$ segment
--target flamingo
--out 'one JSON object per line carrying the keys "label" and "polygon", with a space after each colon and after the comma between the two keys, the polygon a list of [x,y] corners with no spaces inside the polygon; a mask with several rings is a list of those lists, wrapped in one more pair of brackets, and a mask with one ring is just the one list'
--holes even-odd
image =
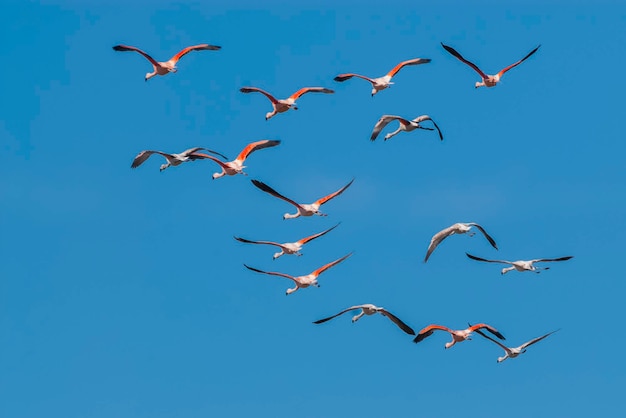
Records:
{"label": "flamingo", "polygon": [[504,345],[498,341],[488,336],[479,330],[476,330],[476,333],[495,343],[505,350],[505,355],[502,357],[498,357],[497,361],[498,363],[502,362],[508,358],[515,358],[522,354],[526,352],[526,348],[540,341],[554,333],[560,330],[556,330],[548,333],[540,337],[535,338],[519,346],[520,347],[510,348]]}
{"label": "flamingo", "polygon": [[350,307],[332,316],[312,322],[315,324],[321,324],[343,314],[350,311],[359,309],[361,312],[351,318],[353,323],[359,320],[364,315],[372,315],[376,313],[379,313],[388,318],[407,334],[411,335],[415,335],[414,330],[394,315],[382,307],[378,307],[372,304],[364,304]]}
{"label": "flamingo", "polygon": [[[437,246],[446,238],[454,234],[461,234],[468,233],[472,227],[476,227],[496,250],[498,249],[496,244],[492,237],[485,231],[483,227],[476,223],[456,223],[451,226],[440,231],[433,236],[429,245],[424,261],[427,262],[430,256]],[[473,236],[476,234],[472,232],[468,236]]]}
{"label": "flamingo", "polygon": [[270,275],[278,276],[290,279],[295,282],[295,287],[287,289],[286,296],[296,291],[300,288],[306,288],[310,286],[320,287],[317,280],[318,276],[328,269],[343,261],[352,255],[352,252],[315,270],[310,274],[302,276],[292,276],[287,274],[275,272],[268,272],[257,269],[244,264],[244,266],[250,270],[260,273]]}
{"label": "flamingo", "polygon": [[332,230],[337,227],[339,223],[334,226],[324,231],[301,239],[295,242],[287,243],[280,243],[269,241],[254,241],[234,236],[236,240],[244,243],[259,244],[273,245],[279,247],[281,251],[273,255],[273,259],[277,259],[284,254],[294,254],[298,256],[302,255],[300,252],[304,244],[315,239],[324,235]]}
{"label": "flamingo", "polygon": [[444,326],[437,325],[433,324],[426,327],[420,331],[413,341],[414,343],[418,343],[427,337],[433,334],[434,331],[438,330],[445,331],[451,334],[453,340],[445,344],[445,348],[447,349],[453,346],[457,343],[467,340],[471,340],[471,333],[480,329],[485,329],[500,339],[504,340],[505,338],[498,330],[484,323],[480,323],[469,327],[464,330],[452,330]]}
{"label": "flamingo", "polygon": [[286,99],[282,100],[277,99],[266,91],[255,87],[243,87],[239,90],[243,93],[248,93],[257,92],[266,96],[271,101],[274,111],[266,113],[265,119],[268,120],[277,114],[285,112],[292,108],[296,111],[298,109],[296,101],[299,97],[309,92],[330,94],[334,93],[334,90],[321,87],[305,87],[298,90]]}
{"label": "flamingo", "polygon": [[177,72],[177,64],[180,58],[192,51],[201,50],[218,50],[222,47],[208,44],[200,44],[198,45],[190,46],[183,49],[172,57],[170,60],[163,62],[158,62],[145,52],[133,46],[117,45],[113,47],[114,50],[123,52],[132,51],[136,52],[144,56],[153,66],[153,72],[146,73],[145,77],[145,81],[147,81],[151,78],[157,75],[165,75],[171,72]]}
{"label": "flamingo", "polygon": [[342,193],[353,183],[354,179],[352,179],[349,183],[340,189],[328,195],[321,198],[310,204],[299,204],[292,200],[283,196],[269,186],[262,182],[257,180],[251,180],[254,185],[263,191],[292,204],[297,208],[297,213],[293,214],[286,213],[283,215],[283,219],[290,219],[302,216],[310,216],[314,215],[323,216],[327,216],[327,215],[319,211],[320,206],[330,200]]}
{"label": "flamingo", "polygon": [[502,77],[506,72],[520,64],[532,55],[539,49],[540,45],[535,48],[522,59],[502,69],[501,71],[494,75],[487,75],[474,64],[461,56],[456,50],[451,47],[441,43],[441,44],[447,51],[458,59],[466,64],[472,68],[481,76],[482,80],[481,82],[476,82],[475,85],[476,88],[483,86],[490,87],[494,87],[498,83],[499,83]]}
{"label": "flamingo", "polygon": [[163,151],[147,150],[141,151],[134,159],[131,165],[131,168],[137,168],[147,160],[152,154],[159,154],[166,158],[167,163],[160,166],[160,172],[166,169],[170,166],[177,166],[185,162],[194,161],[197,159],[204,159],[207,154],[198,153],[198,151],[203,150],[227,158],[220,153],[201,147],[194,147],[186,150],[178,154],[172,154],[161,152]]}
{"label": "flamingo", "polygon": [[431,59],[419,58],[407,60],[398,64],[385,75],[377,78],[370,78],[359,74],[351,73],[339,74],[333,79],[338,82],[343,82],[353,77],[357,77],[366,80],[372,84],[371,96],[373,97],[376,93],[389,87],[395,83],[391,82],[392,77],[405,66],[423,64],[431,62]]}
{"label": "flamingo", "polygon": [[547,270],[551,267],[535,267],[533,263],[544,262],[552,262],[565,261],[570,259],[574,256],[567,256],[558,258],[550,259],[519,260],[514,262],[503,260],[491,260],[485,259],[466,253],[467,257],[471,259],[484,262],[495,263],[508,264],[512,267],[503,268],[500,273],[503,275],[510,271],[515,270],[522,272],[525,271],[532,271],[538,274],[543,270]]}
{"label": "flamingo", "polygon": [[196,154],[203,158],[212,160],[222,167],[222,172],[217,172],[212,175],[212,179],[220,178],[225,175],[230,175],[228,176],[239,174],[248,175],[242,171],[247,167],[243,165],[244,162],[249,155],[255,151],[265,148],[272,147],[279,145],[281,141],[279,140],[261,140],[249,144],[242,150],[235,160],[228,162],[224,162],[212,156],[200,153]]}
{"label": "flamingo", "polygon": [[399,120],[399,126],[397,130],[387,134],[384,138],[385,141],[391,138],[402,131],[410,132],[416,129],[433,130],[433,128],[423,127],[419,123],[428,120],[432,122],[439,134],[440,140],[444,140],[442,134],[439,128],[429,115],[423,115],[411,120],[405,119],[401,117],[392,115],[383,115],[376,124],[371,135],[371,141],[373,141],[377,138],[379,134],[392,120]]}

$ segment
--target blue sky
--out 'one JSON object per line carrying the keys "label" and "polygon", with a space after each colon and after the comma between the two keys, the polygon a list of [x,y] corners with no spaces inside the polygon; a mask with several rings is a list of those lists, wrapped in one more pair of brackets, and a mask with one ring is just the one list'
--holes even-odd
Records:
{"label": "blue sky", "polygon": [[[621,329],[625,288],[622,267],[626,209],[623,116],[626,5],[615,2],[573,2],[515,2],[504,7],[496,2],[374,2],[322,3],[266,2],[173,3],[169,2],[8,2],[0,5],[0,30],[5,41],[0,108],[0,359],[0,417],[291,417],[390,416],[571,417],[618,414],[626,378]],[[367,317],[352,325],[348,314],[320,326],[310,323],[361,302],[384,306],[417,330],[433,322],[460,329],[468,323],[486,322],[500,329],[511,346],[558,328],[562,329],[519,358],[496,364],[502,350],[480,336],[444,351],[449,336],[437,333],[418,345],[382,316]],[[280,146],[256,152],[247,161],[247,175],[210,180],[218,166],[203,160],[159,172],[160,159],[153,157],[135,171],[129,168],[134,155],[147,148],[176,153],[193,146],[207,146],[233,158],[246,144],[262,139],[281,139]],[[282,221],[289,205],[256,189],[249,181],[257,178],[297,201],[313,201],[354,179],[354,185],[323,208],[329,216]],[[368,141],[373,125],[383,113],[411,118],[429,113],[444,132],[442,143],[433,131],[404,132],[388,141]],[[114,52],[110,47],[122,43],[136,46],[164,61],[185,46],[204,42],[223,46],[221,51],[194,52],[180,60],[178,73],[142,81],[151,66],[138,54]],[[264,121],[271,104],[260,95],[243,95],[238,88],[249,85],[262,88],[282,98],[307,85],[334,88],[335,95],[305,95],[298,102],[300,108]],[[575,255],[540,275],[513,272],[501,277],[500,266],[471,262],[465,252],[488,258],[523,259]],[[284,296],[290,281],[247,271],[242,264],[301,276],[353,250],[355,255],[320,276],[320,286]],[[539,51],[492,88],[474,89],[477,74],[442,49],[440,41],[452,46],[487,72],[493,74],[541,44]],[[324,230],[338,222],[342,225],[304,248],[304,256],[272,260],[273,248],[238,243],[232,236],[287,242]],[[425,265],[422,261],[432,234],[456,222],[479,222],[497,240],[497,253],[482,237],[454,236],[443,242]],[[379,77],[403,59],[432,58],[432,63],[403,69],[394,79],[397,84],[373,97],[365,80],[333,81],[343,71]]]}

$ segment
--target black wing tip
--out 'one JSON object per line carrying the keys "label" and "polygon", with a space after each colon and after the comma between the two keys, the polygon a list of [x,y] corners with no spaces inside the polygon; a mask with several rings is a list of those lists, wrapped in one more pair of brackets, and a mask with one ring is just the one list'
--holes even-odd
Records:
{"label": "black wing tip", "polygon": [[122,45],[116,45],[112,47],[113,50],[118,51],[125,51],[128,49]]}
{"label": "black wing tip", "polygon": [[425,337],[424,334],[418,334],[413,340],[414,343],[418,343],[422,341]]}

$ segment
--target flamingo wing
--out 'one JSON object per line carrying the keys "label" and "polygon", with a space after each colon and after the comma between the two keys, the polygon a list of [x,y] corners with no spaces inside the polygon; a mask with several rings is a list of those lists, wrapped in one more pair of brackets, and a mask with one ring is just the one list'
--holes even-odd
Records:
{"label": "flamingo wing", "polygon": [[158,67],[160,64],[149,55],[143,51],[138,48],[132,46],[122,45],[117,45],[112,48],[116,51],[120,51],[123,52],[132,51],[137,52],[142,55],[148,60],[150,61],[153,66]]}
{"label": "flamingo wing", "polygon": [[454,233],[454,226],[449,227],[444,229],[435,234],[431,239],[424,262],[427,262],[432,253],[443,240]]}
{"label": "flamingo wing", "polygon": [[244,243],[257,244],[263,244],[277,246],[282,248],[283,247],[280,243],[267,241],[257,241],[249,240],[242,238],[234,236],[234,240],[235,238],[236,240]]}
{"label": "flamingo wing", "polygon": [[264,183],[260,181],[256,180],[253,179],[252,182],[255,186],[265,192],[270,194],[291,204],[304,211],[304,208],[294,201],[282,195],[269,186]]}
{"label": "flamingo wing", "polygon": [[183,49],[173,56],[170,60],[170,61],[175,63],[181,58],[188,53],[192,51],[205,50],[217,50],[221,49],[221,47],[207,44],[200,44],[198,45],[190,46]]}
{"label": "flamingo wing", "polygon": [[502,340],[505,340],[505,337],[495,328],[487,324],[482,323],[474,325],[473,325],[469,327],[470,332],[475,332],[476,330],[485,329],[489,332],[497,337]]}
{"label": "flamingo wing", "polygon": [[441,131],[437,124],[436,123],[430,116],[426,115],[423,115],[413,119],[413,122],[419,123],[423,121],[429,120],[431,121],[438,132],[441,141],[442,139],[443,141],[443,136]]}
{"label": "flamingo wing", "polygon": [[398,120],[402,123],[408,124],[411,123],[407,120],[398,116],[392,115],[382,115],[374,126],[370,139],[372,142],[377,138],[380,133],[390,122],[394,120]]}
{"label": "flamingo wing", "polygon": [[443,326],[432,324],[422,329],[417,335],[413,341],[415,343],[419,343],[419,342],[433,334],[434,331],[437,330],[445,331],[449,333],[453,332],[448,328]]}
{"label": "flamingo wing", "polygon": [[250,154],[255,151],[265,148],[276,146],[282,142],[279,140],[261,140],[249,144],[243,149],[237,157],[236,160],[242,163],[247,157]]}
{"label": "flamingo wing", "polygon": [[471,67],[477,72],[478,72],[483,79],[487,79],[489,77],[473,63],[469,61],[462,57],[463,56],[459,53],[453,48],[442,43],[441,44],[444,49],[445,49],[454,56],[458,59]]}
{"label": "flamingo wing", "polygon": [[374,80],[368,77],[362,75],[351,73],[347,73],[343,74],[340,74],[335,77],[334,76],[334,81],[341,82],[345,81],[353,77],[355,77],[363,79],[373,84],[375,84]]}
{"label": "flamingo wing", "polygon": [[197,152],[192,154],[192,158],[195,160],[196,159],[209,159],[217,163],[221,167],[225,169],[228,168],[228,165],[217,158],[213,156],[206,154]]}
{"label": "flamingo wing", "polygon": [[469,223],[469,225],[476,227],[485,237],[489,242],[492,245],[493,249],[494,247],[497,251],[498,249],[497,245],[494,239],[487,233],[483,227],[478,224],[474,223]]}
{"label": "flamingo wing", "polygon": [[384,309],[380,309],[379,312],[383,315],[387,317],[406,333],[410,335],[415,335],[415,331],[405,323],[397,317],[388,311]]}
{"label": "flamingo wing", "polygon": [[391,78],[392,77],[405,66],[423,64],[431,62],[431,59],[417,58],[413,59],[412,59],[404,61],[395,66],[394,68],[387,73],[387,76]]}
{"label": "flamingo wing", "polygon": [[501,343],[497,340],[489,336],[478,329],[477,328],[474,332],[478,333],[478,334],[487,339],[495,343],[505,350],[506,352],[510,352],[510,348],[509,348]]}
{"label": "flamingo wing", "polygon": [[535,338],[521,345],[519,348],[523,350],[524,349],[531,345],[532,345],[540,341],[554,333],[560,330],[558,328],[557,330],[550,332],[540,337]]}
{"label": "flamingo wing", "polygon": [[156,153],[162,155],[167,158],[169,156],[170,158],[173,157],[169,154],[164,153],[160,151],[148,150],[144,150],[139,153],[134,159],[131,165],[131,168],[136,168],[140,166],[142,164],[152,155]]}
{"label": "flamingo wing", "polygon": [[286,278],[291,280],[297,283],[297,281],[294,276],[292,276],[287,274],[276,272],[268,272],[258,269],[249,266],[245,264],[243,265],[250,270],[260,273],[268,275],[272,275]]}
{"label": "flamingo wing", "polygon": [[474,256],[468,253],[466,253],[467,257],[474,260],[479,261],[493,263],[497,263],[508,264],[512,265],[513,263],[509,261],[503,260],[490,260]]}
{"label": "flamingo wing", "polygon": [[508,66],[503,69],[498,73],[499,77],[502,77],[506,72],[522,63],[524,61],[532,55],[538,50],[541,45],[539,45],[529,53],[523,58],[520,60]]}
{"label": "flamingo wing", "polygon": [[310,241],[322,236],[331,231],[339,225],[339,223],[334,226],[326,230],[316,234],[303,238],[296,242],[302,245],[303,245]]}
{"label": "flamingo wing", "polygon": [[354,177],[349,183],[340,189],[335,192],[321,198],[314,202],[314,204],[321,205],[332,199],[337,196],[344,192],[352,183],[353,183],[354,179]]}
{"label": "flamingo wing", "polygon": [[192,159],[198,158],[197,157],[197,155],[202,155],[201,153],[197,153],[197,151],[203,150],[213,154],[221,157],[227,160],[229,158],[224,155],[220,153],[206,148],[200,147],[195,147],[197,148],[192,148],[185,151],[181,154],[188,156]]}
{"label": "flamingo wing", "polygon": [[257,92],[262,94],[266,96],[273,104],[277,104],[278,100],[273,96],[269,93],[261,89],[254,87],[242,87],[241,89],[240,87],[240,92],[244,93],[248,93]]}
{"label": "flamingo wing", "polygon": [[319,320],[312,322],[315,324],[320,324],[330,320],[347,312],[357,309],[361,309],[364,305],[356,305],[358,306],[353,306],[349,308],[345,309],[338,313],[329,317]]}
{"label": "flamingo wing", "polygon": [[311,92],[316,93],[320,93],[333,94],[334,90],[326,88],[320,87],[306,87],[300,89],[294,93],[288,98],[295,101],[304,94]]}
{"label": "flamingo wing", "polygon": [[532,260],[532,263],[541,262],[551,262],[566,261],[574,257],[572,256],[567,256],[563,257],[550,259],[538,259]]}
{"label": "flamingo wing", "polygon": [[318,276],[328,269],[340,263],[352,255],[354,253],[350,253],[332,262],[328,263],[321,267],[317,269],[312,273],[311,274],[315,276]]}

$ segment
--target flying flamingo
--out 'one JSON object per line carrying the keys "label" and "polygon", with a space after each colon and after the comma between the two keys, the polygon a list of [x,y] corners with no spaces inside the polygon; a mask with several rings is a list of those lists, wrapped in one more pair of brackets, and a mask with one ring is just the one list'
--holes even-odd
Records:
{"label": "flying flamingo", "polygon": [[442,134],[436,123],[427,115],[423,115],[411,120],[405,119],[401,117],[392,115],[383,115],[376,124],[371,135],[371,141],[374,141],[382,130],[393,120],[398,120],[399,126],[397,130],[387,134],[384,138],[385,141],[391,138],[402,131],[410,132],[416,129],[435,130],[432,128],[424,127],[419,123],[428,120],[432,122],[439,134],[440,140],[444,140]]}
{"label": "flying flamingo", "polygon": [[268,272],[257,269],[244,264],[244,266],[250,270],[260,273],[270,275],[278,276],[290,279],[295,283],[296,287],[287,289],[286,294],[288,295],[296,291],[300,288],[306,288],[310,286],[320,287],[317,280],[318,276],[328,269],[343,261],[353,254],[349,253],[341,258],[327,264],[319,268],[307,275],[297,277],[282,273],[274,272]]}
{"label": "flying flamingo", "polygon": [[297,208],[297,213],[293,214],[286,213],[283,215],[283,219],[287,219],[296,218],[302,216],[313,216],[311,215],[327,216],[327,215],[319,211],[320,206],[330,200],[342,193],[353,183],[354,179],[352,179],[348,184],[335,192],[321,198],[310,204],[299,204],[292,200],[283,196],[269,186],[262,182],[257,180],[251,180],[254,185],[263,191],[270,194],[291,204]]}
{"label": "flying flamingo", "polygon": [[170,166],[177,166],[185,162],[194,161],[197,159],[204,159],[206,155],[204,154],[198,153],[198,151],[203,150],[227,158],[220,153],[201,147],[196,147],[194,148],[188,149],[178,154],[170,154],[162,152],[163,151],[148,150],[141,151],[134,159],[131,165],[131,168],[137,168],[147,160],[152,154],[159,154],[166,158],[167,163],[160,166],[160,172],[166,169]]}
{"label": "flying flamingo", "polygon": [[[456,223],[449,227],[442,230],[433,236],[432,238],[425,257],[424,262],[427,262],[430,256],[437,246],[446,238],[454,234],[461,234],[468,233],[472,227],[476,227],[496,250],[498,249],[496,244],[492,237],[478,224],[474,223]],[[476,235],[473,232],[468,234],[470,236]]]}
{"label": "flying flamingo", "polygon": [[522,59],[506,67],[496,74],[494,75],[487,75],[474,64],[461,56],[456,50],[451,47],[441,43],[444,49],[445,49],[454,56],[461,61],[468,65],[472,68],[481,76],[482,80],[481,82],[476,82],[475,85],[476,88],[483,86],[490,87],[494,87],[498,83],[499,83],[502,77],[506,72],[520,64],[532,55],[539,49],[540,45],[535,48]]}
{"label": "flying flamingo", "polygon": [[479,330],[476,330],[476,332],[487,339],[491,340],[505,350],[505,355],[502,357],[498,357],[497,362],[499,363],[509,358],[514,358],[526,352],[526,348],[540,341],[554,333],[560,330],[552,331],[540,337],[535,338],[525,343],[518,347],[510,348],[504,345],[498,341],[488,336]]}
{"label": "flying flamingo", "polygon": [[467,257],[471,259],[484,262],[495,263],[508,264],[512,267],[503,268],[500,273],[503,275],[510,271],[515,270],[522,272],[525,271],[532,271],[539,274],[543,270],[547,270],[551,267],[535,267],[533,263],[544,262],[552,262],[565,261],[574,257],[572,256],[568,256],[552,259],[547,259],[519,260],[514,262],[503,260],[489,260],[474,256],[470,254],[466,253]]}
{"label": "flying flamingo", "polygon": [[364,304],[350,307],[332,316],[312,322],[315,324],[321,324],[343,314],[350,311],[359,309],[361,312],[351,318],[353,323],[359,320],[364,315],[372,315],[376,313],[379,313],[388,318],[406,333],[410,335],[415,335],[414,330],[394,315],[382,307],[378,307],[372,304]]}
{"label": "flying flamingo", "polygon": [[372,84],[372,89],[371,93],[372,97],[378,92],[387,88],[394,84],[391,80],[393,76],[405,66],[423,64],[431,62],[431,59],[420,58],[416,58],[401,62],[392,69],[385,75],[377,78],[370,78],[359,74],[351,73],[339,74],[333,79],[338,82],[343,82],[353,77],[357,77],[366,80]]}
{"label": "flying flamingo", "polygon": [[212,175],[212,180],[226,175],[234,175],[239,174],[248,175],[242,171],[247,167],[243,165],[244,162],[249,155],[255,151],[265,148],[276,146],[280,144],[281,140],[261,140],[249,144],[242,150],[235,160],[228,162],[224,162],[212,156],[200,153],[196,154],[203,158],[210,159],[216,162],[222,168],[222,172],[217,172]]}
{"label": "flying flamingo", "polygon": [[145,52],[133,46],[119,45],[112,47],[116,51],[120,51],[124,52],[129,51],[134,51],[144,56],[153,66],[153,73],[147,73],[145,77],[145,81],[157,75],[165,75],[171,72],[177,72],[177,64],[180,58],[192,51],[201,50],[218,50],[222,47],[206,44],[200,44],[198,45],[186,47],[176,54],[169,60],[164,62],[158,62]]}
{"label": "flying flamingo", "polygon": [[324,235],[332,230],[340,224],[338,224],[324,231],[301,239],[295,242],[287,243],[280,243],[269,241],[255,241],[249,240],[235,236],[234,238],[239,241],[244,243],[259,244],[273,245],[279,247],[281,251],[273,255],[273,259],[277,259],[284,254],[294,254],[298,256],[302,255],[300,252],[302,248],[306,243]]}
{"label": "flying flamingo", "polygon": [[257,92],[266,96],[271,101],[274,111],[266,113],[265,119],[268,120],[277,114],[285,112],[290,109],[298,110],[296,100],[301,96],[309,92],[316,93],[323,93],[330,94],[334,93],[334,90],[321,87],[308,87],[302,88],[294,93],[286,99],[282,100],[277,99],[266,91],[255,87],[244,87],[239,90],[243,93],[248,93]]}
{"label": "flying flamingo", "polygon": [[435,330],[445,331],[451,334],[453,340],[445,344],[445,348],[447,349],[453,346],[457,343],[467,340],[471,340],[471,333],[480,329],[485,329],[500,339],[504,340],[505,338],[498,330],[486,324],[482,323],[471,326],[464,330],[452,330],[444,326],[437,325],[433,324],[428,326],[421,330],[413,341],[414,343],[418,343],[427,337],[433,334]]}

